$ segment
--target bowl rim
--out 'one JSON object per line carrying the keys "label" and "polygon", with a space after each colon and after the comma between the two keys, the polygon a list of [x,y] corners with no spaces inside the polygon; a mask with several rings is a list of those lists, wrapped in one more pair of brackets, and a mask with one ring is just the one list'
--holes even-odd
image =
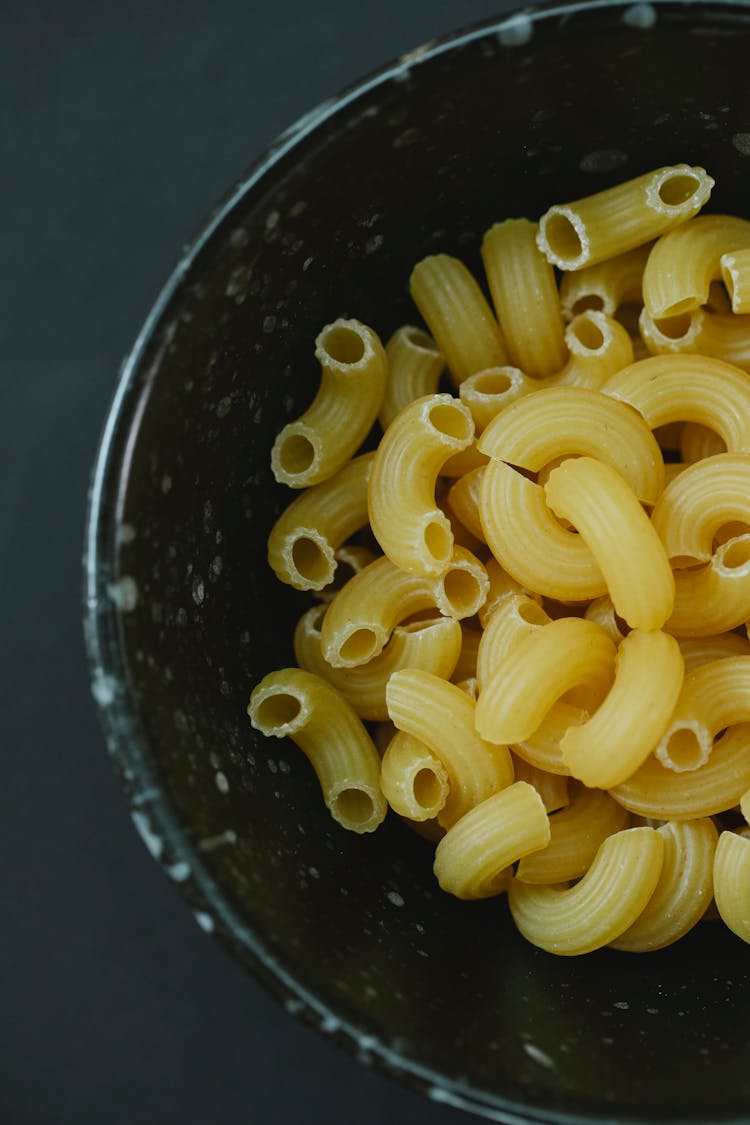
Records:
{"label": "bowl rim", "polygon": [[[750,0],[555,0],[514,10],[434,38],[374,70],[296,119],[263,151],[210,214],[194,238],[184,245],[173,269],[155,299],[120,369],[97,449],[88,490],[83,556],[83,631],[91,687],[108,751],[127,796],[134,825],[147,849],[187,899],[199,927],[216,938],[289,1013],[329,1037],[362,1062],[419,1091],[434,1101],[507,1125],[536,1122],[554,1125],[646,1125],[647,1118],[628,1112],[610,1116],[537,1107],[472,1087],[468,1082],[450,1078],[406,1056],[356,1026],[307,989],[256,934],[226,896],[178,818],[149,753],[128,676],[120,628],[120,615],[127,606],[128,590],[115,578],[124,488],[133,451],[131,441],[145,396],[138,375],[167,309],[195,261],[229,214],[280,162],[319,127],[377,87],[405,79],[413,67],[492,35],[506,47],[523,46],[532,38],[534,25],[558,20],[560,26],[574,18],[605,11],[637,28],[650,29],[661,10],[682,9],[736,18],[743,12],[750,16]],[[715,1117],[726,1125],[744,1125],[746,1116]],[[669,1117],[671,1125],[694,1125],[700,1119]]]}

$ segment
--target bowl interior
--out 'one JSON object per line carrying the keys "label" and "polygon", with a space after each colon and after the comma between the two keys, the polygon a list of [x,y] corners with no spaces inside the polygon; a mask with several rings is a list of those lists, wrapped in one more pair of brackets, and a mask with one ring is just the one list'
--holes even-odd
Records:
{"label": "bowl interior", "polygon": [[346,833],[329,820],[308,763],[292,744],[256,737],[244,713],[251,688],[266,671],[292,662],[292,627],[309,600],[276,583],[264,560],[268,529],[291,495],[272,481],[268,458],[275,433],[310,401],[319,378],[312,343],[321,325],[344,314],[371,323],[382,336],[417,317],[406,290],[410,268],[420,256],[444,249],[478,270],[481,233],[500,217],[529,215],[657,166],[685,161],[705,165],[718,182],[710,209],[749,215],[750,108],[744,86],[750,54],[750,8],[640,4],[629,8],[595,7],[516,17],[393,69],[320,116],[314,129],[286,139],[242,188],[181,266],[135,351],[106,438],[94,501],[90,636],[92,653],[102,661],[94,684],[140,828],[201,911],[202,924],[223,934],[244,963],[283,992],[288,1004],[396,1073],[409,1074],[440,1098],[563,1121],[568,1116],[653,1120],[742,1117],[750,1096],[750,1037],[739,1014],[750,1002],[747,948],[718,926],[707,924],[677,946],[645,958],[605,951],[580,959],[555,959],[518,938],[502,900],[463,905],[436,890],[430,847],[394,820],[364,839]]}

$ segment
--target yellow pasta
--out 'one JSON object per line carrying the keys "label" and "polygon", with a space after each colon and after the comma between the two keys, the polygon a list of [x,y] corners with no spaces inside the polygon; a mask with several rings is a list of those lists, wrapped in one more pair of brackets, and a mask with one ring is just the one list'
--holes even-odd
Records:
{"label": "yellow pasta", "polygon": [[563,323],[553,268],[537,246],[538,225],[526,219],[508,219],[495,225],[486,232],[482,244],[482,258],[497,318],[502,327],[510,362],[535,379],[548,376],[559,370],[566,358]]}
{"label": "yellow pasta", "polygon": [[308,757],[318,778],[325,802],[334,819],[345,828],[359,833],[372,832],[384,820],[387,806],[380,788],[380,757],[362,722],[348,703],[325,680],[299,668],[287,668],[266,675],[252,692],[248,712],[253,726],[265,736],[290,737]]}
{"label": "yellow pasta", "polygon": [[652,522],[673,565],[686,566],[708,561],[714,555],[714,540],[724,525],[737,522],[746,530],[750,530],[750,454],[726,453],[709,457],[687,467],[683,473],[664,490],[652,513]]}
{"label": "yellow pasta", "polygon": [[610,378],[602,387],[603,393],[630,404],[641,414],[652,429],[677,421],[694,421],[718,433],[730,452],[750,452],[750,382],[744,372],[718,359],[688,355],[663,355],[641,360]]}
{"label": "yellow pasta", "polygon": [[347,700],[362,719],[383,721],[388,718],[386,703],[386,684],[395,670],[407,667],[420,668],[444,679],[449,679],[454,672],[461,648],[461,627],[457,621],[439,615],[396,627],[382,652],[367,663],[354,667],[333,667],[324,659],[321,649],[321,623],[327,607],[321,605],[312,608],[299,620],[294,637],[295,658],[300,667],[320,676],[328,682]]}
{"label": "yellow pasta", "polygon": [[495,896],[507,888],[512,873],[511,864],[523,856],[544,847],[548,843],[550,835],[549,820],[540,796],[532,786],[523,781],[518,781],[486,799],[467,813],[451,827],[438,845],[435,853],[434,872],[442,889],[462,899],[479,899]]}
{"label": "yellow pasta", "polygon": [[725,728],[750,721],[750,656],[728,657],[699,666],[685,676],[684,683],[669,722],[662,734],[655,752],[662,765],[679,772],[696,770],[708,760],[716,735]]}
{"label": "yellow pasta", "polygon": [[451,510],[466,528],[480,541],[484,541],[484,532],[481,522],[479,504],[480,506],[481,484],[485,470],[483,466],[473,470],[457,479],[448,492],[447,501]]}
{"label": "yellow pasta", "polygon": [[325,327],[317,337],[315,355],[321,366],[321,383],[312,404],[299,418],[284,427],[275,440],[271,455],[271,467],[277,481],[295,488],[310,486],[329,478],[349,460],[363,442],[378,415],[385,391],[387,367],[387,359],[381,343],[374,331],[356,320],[341,319]]}
{"label": "yellow pasta", "polygon": [[551,618],[537,601],[524,593],[511,593],[500,602],[491,616],[487,619],[478,645],[476,659],[476,675],[480,691],[492,676],[497,667],[509,654],[520,639],[542,626],[550,622]]}
{"label": "yellow pasta", "polygon": [[[546,596],[565,601],[582,601],[601,596],[607,592],[607,582],[590,548],[579,535],[565,529],[555,517],[547,505],[544,489],[501,461],[492,461],[486,468],[482,482],[480,497],[480,514],[486,542],[503,569],[522,585]],[[520,537],[517,530],[524,527],[524,535]]]}
{"label": "yellow pasta", "polygon": [[413,615],[437,607],[444,615],[460,619],[473,616],[486,599],[489,583],[486,572],[479,561],[462,548],[455,548],[449,567],[435,579],[427,579],[401,571],[383,555],[348,581],[329,605],[321,627],[321,645],[324,659],[334,667],[349,668],[364,664],[380,653],[397,625]]}
{"label": "yellow pasta", "polygon": [[405,669],[392,674],[386,692],[389,716],[399,730],[405,731],[426,744],[445,767],[449,780],[449,797],[437,817],[443,826],[449,827],[473,807],[513,782],[512,760],[506,746],[484,740],[477,732],[475,724],[475,705],[472,699],[458,687],[416,669]]}
{"label": "yellow pasta", "polygon": [[515,781],[525,781],[536,789],[548,814],[568,806],[570,802],[567,776],[551,773],[531,765],[524,759],[511,752]]}
{"label": "yellow pasta", "polygon": [[694,638],[679,638],[678,642],[683,656],[686,674],[701,666],[727,657],[750,656],[750,642],[745,638],[734,632],[726,632],[720,634]]}
{"label": "yellow pasta", "polygon": [[621,831],[607,837],[601,845],[592,864],[579,882],[571,887],[537,886],[512,879],[509,889],[509,904],[513,918],[522,935],[535,945],[549,952],[565,956],[579,955],[612,943],[632,925],[645,908],[658,883],[663,863],[664,840],[655,829],[640,827]]}
{"label": "yellow pasta", "polygon": [[540,249],[553,264],[564,270],[579,270],[638,247],[691,218],[708,201],[714,181],[702,168],[679,165],[659,169],[572,203],[552,206],[540,219],[538,240]]}
{"label": "yellow pasta", "polygon": [[483,629],[497,607],[504,599],[513,594],[520,593],[526,594],[541,605],[541,596],[523,587],[503,569],[497,559],[491,557],[485,565],[489,583],[489,589],[485,603],[477,612]]}
{"label": "yellow pasta", "polygon": [[[267,560],[280,580],[317,598],[295,629],[296,668],[270,673],[254,690],[247,710],[257,731],[296,741],[313,765],[331,815],[350,831],[372,832],[391,808],[403,823],[436,846],[434,870],[441,888],[463,900],[508,893],[511,913],[522,935],[544,950],[569,957],[605,946],[636,953],[670,946],[712,911],[750,943],[750,531],[750,220],[697,214],[714,185],[702,168],[679,165],[657,170],[574,203],[552,206],[540,220],[506,219],[486,232],[481,251],[494,312],[467,266],[445,253],[426,257],[413,268],[409,288],[429,331],[403,324],[383,348],[375,332],[357,320],[336,320],[315,340],[322,381],[311,407],[278,434],[271,456],[276,480],[303,489],[272,526]],[[360,452],[376,418],[384,432],[375,452]],[[438,392],[445,369],[456,387],[453,395]],[[559,294],[553,266],[563,269]]]}
{"label": "yellow pasta", "polygon": [[720,834],[714,857],[714,898],[720,915],[727,926],[744,941],[750,943],[750,840],[735,833],[725,831]]}
{"label": "yellow pasta", "polygon": [[474,429],[469,410],[449,394],[426,395],[406,407],[388,428],[376,452],[369,479],[368,500],[372,530],[385,553],[398,567],[411,573],[426,576],[439,574],[449,563],[453,546],[453,534],[448,520],[435,503],[435,485],[440,467],[451,454],[466,448],[472,441]]}
{"label": "yellow pasta", "polygon": [[640,499],[654,504],[664,485],[663,459],[657,443],[643,419],[623,405],[596,392],[580,388],[543,388],[512,404],[487,427],[478,442],[478,448],[492,459],[535,472],[557,458],[583,455],[596,458],[617,469]]}
{"label": "yellow pasta", "polygon": [[673,612],[664,627],[676,636],[702,636],[724,632],[737,627],[750,618],[750,534],[743,534],[728,540],[718,547],[709,563],[694,569],[675,570],[675,602]]}
{"label": "yellow pasta", "polygon": [[640,305],[642,300],[642,276],[651,246],[646,245],[579,270],[563,273],[560,285],[560,300],[563,316],[569,320],[581,313],[590,310],[600,311],[613,318],[623,305]]}
{"label": "yellow pasta", "polygon": [[[476,675],[477,658],[478,650],[483,632],[464,623],[460,625],[461,637],[461,646],[458,660],[451,676],[445,678],[450,678],[455,682],[460,682]],[[750,652],[750,644],[747,648]]]}
{"label": "yellow pasta", "polygon": [[750,724],[743,723],[729,729],[725,735],[716,741],[709,759],[699,770],[678,773],[664,767],[655,756],[651,756],[628,780],[610,790],[611,796],[631,812],[644,816],[664,819],[685,820],[714,815],[736,805],[744,791],[750,786]]}
{"label": "yellow pasta", "polygon": [[561,743],[563,759],[573,775],[590,788],[610,789],[632,775],[655,748],[669,722],[683,683],[683,658],[676,640],[662,632],[633,630],[621,643],[617,651],[614,683],[607,697],[589,721],[566,732]]}
{"label": "yellow pasta", "polygon": [[619,645],[627,633],[628,627],[617,614],[610,597],[606,595],[590,602],[584,614],[585,619],[592,621],[601,626],[615,644]]}
{"label": "yellow pasta", "polygon": [[436,393],[441,375],[445,367],[445,362],[435,343],[427,333],[412,325],[405,325],[398,329],[390,338],[385,348],[388,365],[388,374],[385,392],[378,417],[381,426],[384,431],[399,413],[412,402],[423,396]]}
{"label": "yellow pasta", "polygon": [[702,215],[684,224],[658,240],[650,254],[643,274],[643,298],[645,306],[653,318],[658,319],[682,314],[707,303],[711,282],[721,278],[721,257],[727,253],[750,247],[750,222],[736,217],[724,215]]}
{"label": "yellow pasta", "polygon": [[302,492],[283,512],[272,528],[268,541],[268,562],[279,580],[300,589],[321,590],[333,580],[336,567],[335,552],[351,535],[368,524],[367,483],[375,454],[366,454],[349,462],[329,479]]}
{"label": "yellow pasta", "polygon": [[566,461],[551,473],[543,492],[554,513],[571,521],[594,556],[605,578],[608,592],[618,614],[633,628],[646,630],[659,629],[671,613],[674,603],[674,579],[662,544],[633,492],[619,473],[609,465],[588,456]]}
{"label": "yellow pasta", "polygon": [[391,808],[399,815],[414,821],[421,822],[435,818],[443,809],[449,794],[448,773],[439,758],[434,755],[426,745],[413,736],[402,731],[396,731],[386,748],[382,758],[380,779],[382,791]]}
{"label": "yellow pasta", "polygon": [[664,840],[664,859],[661,874],[655,890],[643,912],[621,936],[611,943],[616,949],[632,952],[645,952],[663,948],[680,939],[698,923],[711,902],[713,893],[713,867],[718,833],[710,817],[683,822],[669,822],[656,829]]}
{"label": "yellow pasta", "polygon": [[471,412],[477,433],[481,433],[493,418],[512,402],[538,388],[540,384],[516,367],[510,366],[501,366],[482,370],[470,376],[462,382],[459,388],[459,397]]}
{"label": "yellow pasta", "polygon": [[720,268],[722,278],[730,299],[732,311],[737,314],[750,314],[750,246],[730,253],[724,253],[720,259]]}
{"label": "yellow pasta", "polygon": [[563,618],[534,629],[518,640],[481,689],[476,709],[476,726],[480,734],[489,740],[506,744],[518,743],[530,737],[556,702],[567,692],[582,684],[591,684],[604,694],[613,682],[616,649],[603,630],[593,623],[577,618]]}
{"label": "yellow pasta", "polygon": [[634,356],[633,344],[627,330],[613,318],[601,312],[590,310],[576,316],[566,327],[565,340],[569,353],[568,359],[559,372],[544,381],[546,387],[566,386],[579,387],[593,391],[598,390],[608,378],[624,366],[633,362]]}
{"label": "yellow pasta", "polygon": [[516,878],[521,882],[538,885],[561,883],[581,878],[593,863],[599,848],[606,838],[629,827],[630,815],[607,794],[599,790],[579,786],[569,805],[550,817],[550,841],[547,847],[522,859],[516,870]]}
{"label": "yellow pasta", "polygon": [[414,268],[410,278],[411,295],[437,344],[456,383],[460,384],[468,376],[487,368],[501,366],[507,363],[507,354],[501,330],[478,284],[464,264],[457,259],[444,253],[423,258]]}

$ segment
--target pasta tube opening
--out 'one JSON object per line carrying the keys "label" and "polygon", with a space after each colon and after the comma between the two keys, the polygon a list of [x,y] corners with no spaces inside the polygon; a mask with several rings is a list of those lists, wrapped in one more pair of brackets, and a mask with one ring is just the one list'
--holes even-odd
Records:
{"label": "pasta tube opening", "polygon": [[348,783],[342,783],[342,787],[337,789],[334,785],[329,794],[329,808],[332,816],[346,829],[360,833],[371,831],[381,823],[383,818],[377,806],[376,798],[370,787],[352,785]]}
{"label": "pasta tube opening", "polygon": [[669,729],[662,738],[656,749],[656,756],[665,767],[676,772],[686,772],[695,770],[707,762],[712,751],[713,741],[708,731],[697,720]]}
{"label": "pasta tube opening", "polygon": [[658,211],[660,203],[664,209],[673,210],[680,214],[693,214],[695,201],[702,207],[705,175],[701,176],[698,172],[691,169],[666,169],[654,178],[647,193],[647,197],[651,206]]}
{"label": "pasta tube opening", "polygon": [[304,720],[303,708],[300,699],[291,692],[283,690],[273,690],[256,700],[253,715],[253,723],[265,736],[283,737],[293,732]]}
{"label": "pasta tube opening", "polygon": [[316,433],[300,422],[289,424],[284,433],[280,435],[274,450],[277,472],[292,479],[306,474],[313,466],[320,453],[320,443]]}
{"label": "pasta tube opening", "polygon": [[382,647],[381,640],[374,630],[367,628],[361,627],[355,629],[348,634],[339,647],[339,655],[342,666],[355,666],[368,662]]}
{"label": "pasta tube opening", "polygon": [[360,363],[365,354],[365,345],[360,333],[352,326],[339,323],[335,323],[323,329],[318,338],[316,352],[321,363],[325,362],[330,365],[334,364],[340,367],[348,367]]}

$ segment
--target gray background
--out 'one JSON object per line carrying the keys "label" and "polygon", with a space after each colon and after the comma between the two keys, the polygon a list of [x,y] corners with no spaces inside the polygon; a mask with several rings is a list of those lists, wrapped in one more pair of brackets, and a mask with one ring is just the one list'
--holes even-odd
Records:
{"label": "gray background", "polygon": [[511,8],[504,0],[434,0],[428,3],[277,0],[90,3],[4,0],[0,25],[0,216],[0,675],[2,770],[0,777],[0,879],[4,900],[0,945],[0,1122],[89,1125],[315,1120],[363,1125],[388,1119],[438,1125],[464,1120],[370,1073],[299,1025],[267,998],[194,923],[192,915],[137,839],[105,753],[86,679],[80,624],[80,560],[87,479],[118,368],[179,250],[220,197],[275,135],[302,113],[368,71],[433,36]]}

